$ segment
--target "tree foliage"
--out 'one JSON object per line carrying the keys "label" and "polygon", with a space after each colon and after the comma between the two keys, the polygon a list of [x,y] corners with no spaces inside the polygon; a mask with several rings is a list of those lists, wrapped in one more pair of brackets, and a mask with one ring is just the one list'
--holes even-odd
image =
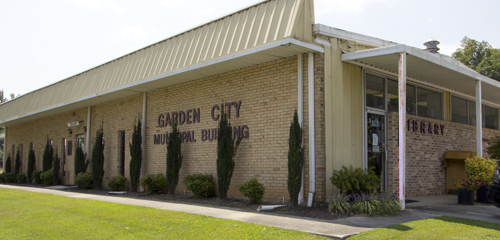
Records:
{"label": "tree foliage", "polygon": [[479,42],[479,41],[469,38],[466,35],[461,41],[461,47],[455,51],[452,55],[453,58],[461,62],[472,69],[483,75],[499,81],[500,81],[500,50],[492,47],[488,42],[484,41]]}
{"label": "tree foliage", "polygon": [[32,146],[30,145],[28,157],[28,163],[27,172],[28,182],[31,183],[33,178],[33,172],[35,171],[36,165],[36,160],[34,151]]}
{"label": "tree foliage", "polygon": [[5,173],[11,173],[11,158],[10,154],[9,154],[6,160],[4,165],[5,165],[3,170],[4,170]]}
{"label": "tree foliage", "polygon": [[53,161],[53,165],[52,178],[53,185],[58,185],[60,182],[59,173],[60,175],[60,157],[59,159],[57,152]]}
{"label": "tree foliage", "polygon": [[135,124],[134,129],[132,136],[132,142],[129,144],[131,159],[129,167],[130,175],[130,180],[132,191],[137,191],[140,181],[140,173],[142,158],[142,150],[141,146],[142,142],[142,127],[141,122],[139,119],[136,126]]}
{"label": "tree foliage", "polygon": [[86,163],[86,156],[82,148],[79,144],[76,144],[75,154],[74,158],[74,162],[75,180],[79,173],[85,173],[88,166],[88,160]]}
{"label": "tree foliage", "polygon": [[[224,111],[224,107],[221,107],[221,118],[219,123],[219,127],[217,139],[217,178],[219,194],[219,198],[223,199],[227,196],[227,192],[229,188],[235,164],[234,158],[236,154],[237,149],[242,140],[242,137],[239,137],[236,141],[233,139],[231,126],[228,120],[227,114]],[[222,106],[226,106],[223,102]]]}
{"label": "tree foliage", "polygon": [[178,183],[179,179],[179,173],[182,163],[183,157],[181,153],[181,140],[179,131],[177,127],[177,123],[175,120],[172,126],[172,131],[169,135],[167,146],[166,166],[167,192],[173,194]]}
{"label": "tree foliage", "polygon": [[15,167],[14,172],[14,173],[16,177],[19,172],[20,172],[21,164],[20,153],[19,148],[16,152],[15,162],[14,165],[14,169]]}
{"label": "tree foliage", "polygon": [[53,148],[51,144],[50,145],[50,140],[47,138],[46,144],[42,159],[42,163],[43,163],[42,167],[42,171],[45,172],[51,169],[52,168],[53,156]]}
{"label": "tree foliage", "polygon": [[[498,136],[496,136],[489,139],[482,139],[487,142],[489,146],[486,149],[487,153],[489,154],[491,158],[496,159],[500,159],[500,135]],[[500,162],[499,163],[500,165]]]}
{"label": "tree foliage", "polygon": [[297,205],[298,201],[298,196],[301,188],[302,176],[302,171],[304,163],[304,150],[302,146],[302,139],[303,131],[298,120],[298,115],[296,110],[294,114],[293,120],[290,127],[289,145],[288,158],[288,178],[287,182],[288,190],[290,198],[292,205]]}
{"label": "tree foliage", "polygon": [[96,137],[93,148],[92,153],[92,171],[94,187],[95,189],[99,189],[101,186],[102,181],[104,174],[104,146],[103,131],[102,126],[96,133]]}

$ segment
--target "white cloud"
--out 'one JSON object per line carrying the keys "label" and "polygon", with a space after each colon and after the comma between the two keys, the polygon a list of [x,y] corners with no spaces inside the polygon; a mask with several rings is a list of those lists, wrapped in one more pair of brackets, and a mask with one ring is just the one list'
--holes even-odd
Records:
{"label": "white cloud", "polygon": [[116,35],[121,39],[127,39],[137,41],[139,41],[148,37],[149,35],[148,30],[147,30],[143,27],[139,25],[124,25],[126,26],[122,26],[120,30],[118,31]]}
{"label": "white cloud", "polygon": [[441,49],[440,50],[439,52],[442,54],[448,55],[449,56],[459,48],[461,47],[460,43],[457,43],[453,44],[441,44],[437,46]]}
{"label": "white cloud", "polygon": [[65,1],[80,5],[97,10],[111,10],[120,13],[124,13],[126,9],[122,6],[118,4],[113,0],[67,0]]}
{"label": "white cloud", "polygon": [[[351,0],[347,1],[345,0],[316,0],[315,11],[316,17],[320,17],[321,15],[328,14],[348,15],[353,14],[360,14],[364,12],[368,5],[379,2],[385,2],[389,0]],[[316,6],[322,6],[320,8]]]}

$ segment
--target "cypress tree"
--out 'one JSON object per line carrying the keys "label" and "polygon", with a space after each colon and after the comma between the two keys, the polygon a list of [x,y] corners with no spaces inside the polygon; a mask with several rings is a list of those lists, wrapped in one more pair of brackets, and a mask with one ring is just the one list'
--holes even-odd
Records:
{"label": "cypress tree", "polygon": [[166,164],[167,168],[166,172],[167,184],[167,193],[173,194],[178,183],[179,179],[179,171],[181,167],[183,157],[181,153],[181,140],[179,131],[177,127],[177,123],[175,120],[172,126],[172,131],[169,135],[167,146],[167,151]]}
{"label": "cypress tree", "polygon": [[4,164],[5,165],[4,168],[4,172],[7,173],[11,173],[11,158],[10,154],[9,154]]}
{"label": "cypress tree", "polygon": [[142,147],[141,149],[142,141],[142,135],[141,133],[142,129],[141,122],[139,119],[136,126],[134,126],[134,130],[132,136],[132,141],[129,145],[131,159],[129,167],[130,175],[130,179],[132,191],[137,191],[139,185],[140,177],[140,173],[142,158]]}
{"label": "cypress tree", "polygon": [[14,168],[16,168],[13,170],[15,170],[14,174],[16,177],[17,180],[17,174],[19,174],[21,165],[20,154],[19,150],[17,150],[16,153]]}
{"label": "cypress tree", "polygon": [[50,143],[49,139],[47,138],[45,149],[43,155],[42,161],[43,161],[42,171],[44,172],[49,170],[52,168],[53,156],[53,148]]}
{"label": "cypress tree", "polygon": [[294,114],[293,121],[290,127],[289,146],[288,157],[288,178],[287,182],[290,199],[292,205],[297,205],[298,201],[298,195],[300,191],[302,178],[302,172],[304,161],[304,150],[302,146],[302,137],[303,131],[299,123],[297,111],[296,110]]}
{"label": "cypress tree", "polygon": [[[219,194],[219,198],[223,199],[227,196],[227,192],[229,188],[231,179],[235,165],[234,157],[235,157],[237,149],[242,140],[242,137],[239,137],[235,144],[232,134],[232,129],[227,117],[224,111],[224,107],[221,107],[221,118],[219,123],[219,127],[217,139],[217,178]],[[223,102],[222,106],[226,106]]]}
{"label": "cypress tree", "polygon": [[30,144],[28,159],[28,166],[27,170],[28,182],[31,183],[32,181],[33,173],[35,170],[36,163],[35,154],[33,149],[31,145]]}
{"label": "cypress tree", "polygon": [[75,180],[79,173],[85,173],[88,165],[88,161],[86,162],[85,163],[86,156],[83,151],[83,150],[79,144],[78,144],[75,149],[74,164],[75,176]]}
{"label": "cypress tree", "polygon": [[57,152],[56,154],[53,163],[53,175],[52,177],[53,185],[58,185],[60,181],[59,177],[60,171],[60,157],[59,159]]}
{"label": "cypress tree", "polygon": [[92,153],[92,172],[94,187],[95,189],[99,189],[101,185],[104,172],[103,165],[104,167],[104,150],[103,131],[102,126],[96,133],[96,137],[93,148]]}

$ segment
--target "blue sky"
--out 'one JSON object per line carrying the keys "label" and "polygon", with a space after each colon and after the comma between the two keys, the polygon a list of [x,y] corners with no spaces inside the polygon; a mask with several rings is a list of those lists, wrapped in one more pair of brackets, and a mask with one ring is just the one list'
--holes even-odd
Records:
{"label": "blue sky", "polygon": [[[6,93],[24,94],[74,75],[141,48],[258,2],[253,0],[166,0],[144,1],[118,0],[34,0],[10,1],[2,0],[0,4],[0,43],[2,50],[0,61],[0,89],[4,89]],[[497,26],[500,21],[500,1],[453,1],[443,0],[439,1],[367,0],[315,0],[316,23],[321,23],[329,26],[421,48],[423,43],[431,37],[440,41],[441,53],[449,55],[459,47],[460,41],[464,36],[487,41],[495,47],[500,48],[500,33]]]}

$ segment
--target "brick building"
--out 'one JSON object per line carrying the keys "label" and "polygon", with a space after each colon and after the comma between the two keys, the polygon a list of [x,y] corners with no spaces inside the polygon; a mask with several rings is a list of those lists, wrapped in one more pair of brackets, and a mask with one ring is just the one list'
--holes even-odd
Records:
{"label": "brick building", "polygon": [[[102,126],[105,139],[104,188],[111,177],[120,174],[129,177],[129,147],[134,123],[141,118],[143,126],[144,173],[165,173],[165,134],[170,131],[172,118],[178,120],[183,139],[182,149],[184,157],[180,178],[193,173],[210,173],[216,176],[216,147],[215,134],[221,108],[225,108],[230,117],[233,133],[244,137],[236,156],[236,164],[229,192],[233,196],[241,196],[236,187],[253,176],[266,186],[266,199],[288,198],[287,183],[287,160],[289,127],[296,109],[304,131],[305,164],[302,200],[326,201],[334,189],[329,180],[334,169],[340,169],[343,165],[358,167],[374,166],[382,178],[385,191],[397,192],[399,187],[398,149],[406,152],[406,196],[444,194],[445,169],[442,161],[447,150],[482,150],[476,140],[499,134],[500,83],[480,75],[447,56],[315,23],[313,0],[269,0],[257,4],[149,46],[69,78],[32,92],[0,105],[0,127],[6,127],[5,152],[13,156],[19,149],[22,157],[22,172],[26,172],[28,149],[32,147],[37,158],[37,170],[42,168],[41,158],[46,141],[50,140],[63,160],[61,178],[64,184],[74,184],[73,150],[78,143],[90,155],[96,132]],[[398,112],[398,96],[406,96],[406,111]],[[399,131],[399,119],[406,119],[404,131]],[[401,141],[406,141],[406,149],[397,147]],[[176,190],[182,191],[186,188],[181,183]],[[405,85],[406,90],[398,88],[398,83]]]}

